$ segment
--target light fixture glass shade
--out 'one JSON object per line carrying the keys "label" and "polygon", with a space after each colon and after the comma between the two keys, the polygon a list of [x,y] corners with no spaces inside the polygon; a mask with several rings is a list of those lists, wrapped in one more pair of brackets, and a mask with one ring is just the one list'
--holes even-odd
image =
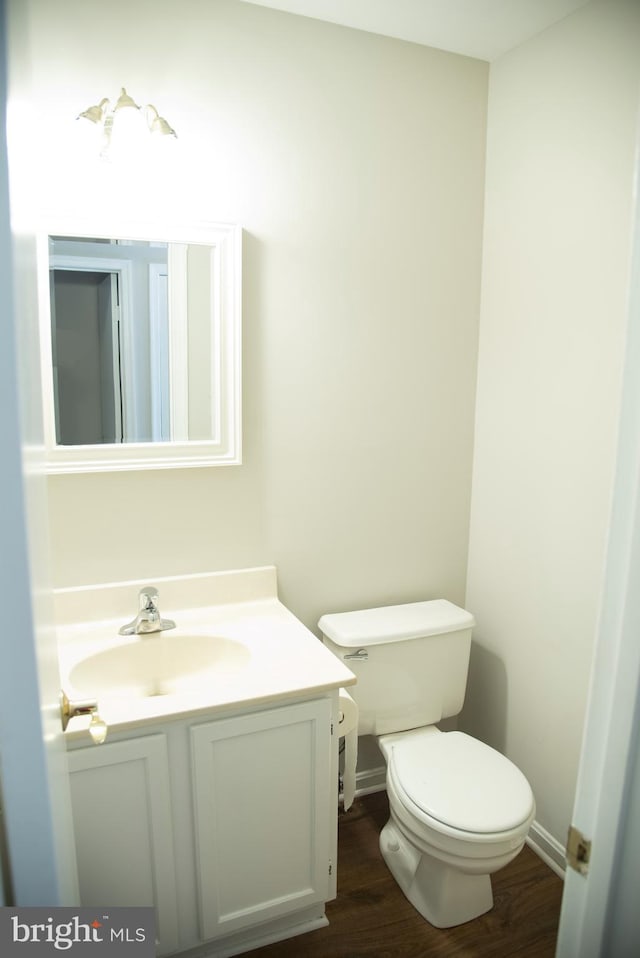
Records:
{"label": "light fixture glass shade", "polygon": [[114,108],[114,113],[127,108],[132,108],[136,110],[141,109],[127,93],[125,88],[123,87]]}
{"label": "light fixture glass shade", "polygon": [[148,104],[146,108],[147,114],[147,120],[150,131],[155,134],[166,135],[170,135],[177,138],[177,134],[164,117],[160,117],[157,110],[152,104]]}
{"label": "light fixture glass shade", "polygon": [[89,107],[78,116],[76,119],[85,118],[91,122],[96,123],[103,122],[109,103],[108,98],[103,98],[100,103]]}

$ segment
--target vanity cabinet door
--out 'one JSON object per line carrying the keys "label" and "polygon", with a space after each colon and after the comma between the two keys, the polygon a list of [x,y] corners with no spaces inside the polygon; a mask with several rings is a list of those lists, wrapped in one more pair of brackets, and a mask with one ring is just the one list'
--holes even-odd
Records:
{"label": "vanity cabinet door", "polygon": [[201,938],[206,940],[273,919],[330,899],[330,833],[331,771],[331,703],[327,698],[198,725],[191,728],[196,834],[197,873]]}
{"label": "vanity cabinet door", "polygon": [[107,909],[111,906],[156,906],[157,955],[163,955],[175,950],[178,943],[177,911],[171,806],[169,794],[169,772],[166,735],[156,734],[135,739],[74,750],[68,756],[81,905]]}

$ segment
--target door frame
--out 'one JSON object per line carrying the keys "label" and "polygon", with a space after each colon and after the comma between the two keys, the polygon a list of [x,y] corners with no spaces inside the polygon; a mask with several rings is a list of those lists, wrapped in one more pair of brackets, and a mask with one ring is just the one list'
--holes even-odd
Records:
{"label": "door frame", "polygon": [[[622,880],[625,859],[640,861],[640,836],[632,821],[631,796],[640,775],[640,630],[640,532],[640,153],[636,151],[632,246],[628,306],[628,324],[618,441],[618,448],[601,605],[572,823],[592,845],[587,874],[568,868],[565,881],[556,958],[624,958],[633,932],[636,946],[640,943],[640,918],[637,907],[637,883]],[[624,926],[627,943],[618,951],[615,937]],[[640,146],[640,123],[636,140]]]}
{"label": "door frame", "polygon": [[27,905],[77,904],[78,894],[65,747],[59,713],[59,680],[48,562],[48,524],[44,470],[39,377],[31,371],[37,367],[37,292],[35,236],[26,229],[19,232],[11,227],[6,111],[9,81],[23,93],[28,87],[28,65],[21,56],[23,44],[10,41],[23,38],[28,28],[26,4],[0,2],[0,341],[0,445],[3,455],[0,489],[0,595],[3,621],[0,638],[0,771],[7,849],[1,903]]}
{"label": "door frame", "polygon": [[[123,408],[116,411],[116,434],[121,431],[123,442],[132,441],[134,425],[138,420],[137,384],[135,370],[135,349],[132,333],[133,304],[132,299],[132,261],[102,257],[94,258],[56,254],[49,257],[49,277],[53,271],[99,273],[116,279],[117,298],[112,297],[112,323],[114,395],[123,397]],[[45,406],[45,434],[55,428],[56,418],[55,393],[54,384],[49,376],[50,358],[52,354],[53,320],[53,304],[49,302],[49,321],[43,330],[41,343],[43,387]],[[57,444],[57,431],[50,436],[51,448]],[[120,351],[115,355],[115,343]],[[47,309],[45,304],[41,304],[41,308]]]}

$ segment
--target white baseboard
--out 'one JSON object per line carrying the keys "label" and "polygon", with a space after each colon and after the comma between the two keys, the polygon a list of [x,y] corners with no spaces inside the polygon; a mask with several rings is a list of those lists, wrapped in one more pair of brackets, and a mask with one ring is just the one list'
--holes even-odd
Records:
{"label": "white baseboard", "polygon": [[385,790],[386,786],[386,766],[382,765],[374,768],[361,771],[356,773],[356,796],[366,795]]}
{"label": "white baseboard", "polygon": [[564,879],[566,866],[565,847],[535,820],[531,826],[526,841],[529,846],[560,878]]}
{"label": "white baseboard", "polygon": [[[385,765],[371,769],[369,769],[356,773],[356,783],[355,796],[358,797],[374,793],[385,790],[386,786],[386,767]],[[339,797],[339,802],[343,803],[343,795],[341,791]]]}

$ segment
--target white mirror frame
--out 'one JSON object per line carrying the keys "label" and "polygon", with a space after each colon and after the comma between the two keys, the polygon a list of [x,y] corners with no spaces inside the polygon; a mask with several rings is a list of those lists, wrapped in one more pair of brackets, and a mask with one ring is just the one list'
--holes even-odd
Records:
{"label": "white mirror frame", "polygon": [[[241,463],[241,353],[242,231],[239,226],[208,223],[182,224],[160,224],[69,219],[58,217],[42,225],[38,233],[38,285],[41,367],[47,471],[51,473],[74,473],[232,465]],[[211,368],[214,387],[212,401],[212,419],[215,425],[212,440],[82,445],[58,445],[56,439],[52,352],[48,237],[52,236],[111,237],[122,239],[139,239],[176,244],[203,244],[211,247],[212,280],[212,344]],[[175,283],[171,295],[174,308],[180,308],[186,294],[183,284]]]}

